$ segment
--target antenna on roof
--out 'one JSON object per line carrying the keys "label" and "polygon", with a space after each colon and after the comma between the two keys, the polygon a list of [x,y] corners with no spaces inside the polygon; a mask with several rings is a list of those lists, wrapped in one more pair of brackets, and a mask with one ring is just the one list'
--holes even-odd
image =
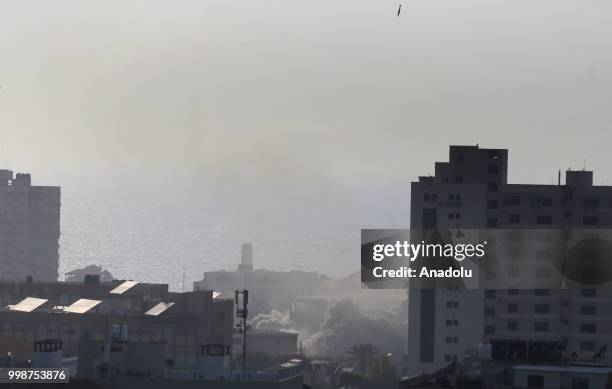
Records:
{"label": "antenna on roof", "polygon": [[185,271],[183,268],[182,281],[182,292],[185,293]]}
{"label": "antenna on roof", "polygon": [[561,171],[559,168],[558,173],[558,186],[561,186]]}

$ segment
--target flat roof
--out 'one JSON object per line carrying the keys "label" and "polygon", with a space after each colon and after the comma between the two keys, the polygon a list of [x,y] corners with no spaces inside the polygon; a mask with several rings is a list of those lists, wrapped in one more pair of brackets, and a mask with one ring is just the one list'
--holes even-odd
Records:
{"label": "flat roof", "polygon": [[518,365],[513,367],[513,370],[537,371],[544,372],[569,373],[597,374],[607,374],[612,373],[612,367],[608,366],[595,367],[593,366],[557,366],[535,365]]}

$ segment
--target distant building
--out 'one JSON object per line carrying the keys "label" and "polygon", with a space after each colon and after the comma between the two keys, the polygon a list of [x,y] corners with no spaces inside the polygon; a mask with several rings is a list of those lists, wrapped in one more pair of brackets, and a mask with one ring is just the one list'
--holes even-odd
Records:
{"label": "distant building", "polygon": [[115,340],[109,342],[90,340],[82,340],[79,342],[77,375],[81,378],[91,378],[118,375],[129,376],[137,376],[151,378],[162,378],[166,376],[169,368],[166,357],[167,342],[134,342]]}
{"label": "distant building", "polygon": [[[610,324],[610,301],[612,290],[603,288],[533,289],[468,290],[456,287],[434,289],[414,287],[410,288],[409,309],[408,349],[405,374],[429,373],[472,354],[481,342],[493,343],[493,357],[505,356],[519,360],[526,357],[535,358],[535,351],[582,360],[593,359],[596,354],[605,359],[607,350],[612,350],[612,328]],[[567,171],[562,185],[560,173],[557,185],[534,185],[512,184],[507,183],[508,151],[504,149],[484,149],[477,146],[450,146],[449,162],[436,162],[434,176],[423,176],[411,185],[411,229],[444,231],[449,229],[510,230],[507,239],[497,242],[498,251],[507,257],[496,258],[498,263],[508,264],[505,260],[514,256],[535,267],[542,254],[536,247],[545,245],[551,230],[612,228],[612,186],[593,186],[593,173],[589,171]],[[526,238],[535,240],[535,251],[521,252]],[[528,235],[520,233],[527,230],[539,230]],[[535,268],[535,278],[540,276]]]}
{"label": "distant building", "polygon": [[319,298],[298,298],[291,303],[289,314],[289,318],[294,326],[298,326],[300,330],[304,330],[311,334],[318,331],[325,320],[329,305],[329,301],[327,299]]}
{"label": "distant building", "polygon": [[60,232],[60,188],[48,186],[32,186],[30,174],[23,174],[19,173],[14,176],[11,170],[0,170],[0,279],[7,280],[22,280],[31,279],[37,281],[57,281],[58,277],[59,257],[58,253]]}
{"label": "distant building", "polygon": [[569,388],[608,388],[612,387],[612,367],[606,366],[556,366],[534,365],[520,365],[514,367],[513,388],[519,389],[538,388],[550,389]]}
{"label": "distant building", "polygon": [[[284,355],[296,355],[298,352],[298,333],[267,329],[256,329],[254,328],[247,331],[247,342],[248,354],[252,356],[264,355],[270,358],[275,358]],[[239,356],[242,349],[242,335],[238,332],[234,332],[234,353]]]}
{"label": "distant building", "polygon": [[249,303],[249,319],[260,313],[269,313],[274,309],[281,311],[289,310],[292,302],[297,298],[312,296],[330,278],[317,272],[293,271],[276,271],[254,268],[253,259],[253,248],[251,244],[243,244],[241,252],[241,261],[237,267],[236,271],[219,271],[205,272],[202,279],[193,283],[194,290],[213,290],[221,292],[227,296],[233,296],[236,290],[248,289],[250,294]]}
{"label": "distant building", "polygon": [[69,282],[84,283],[87,276],[96,276],[100,282],[112,282],[114,278],[112,274],[108,270],[104,269],[100,266],[96,265],[88,265],[82,268],[75,269],[66,273],[64,281]]}
{"label": "distant building", "polygon": [[253,248],[252,244],[242,244],[241,251],[241,262],[238,266],[239,271],[249,272],[253,271]]}

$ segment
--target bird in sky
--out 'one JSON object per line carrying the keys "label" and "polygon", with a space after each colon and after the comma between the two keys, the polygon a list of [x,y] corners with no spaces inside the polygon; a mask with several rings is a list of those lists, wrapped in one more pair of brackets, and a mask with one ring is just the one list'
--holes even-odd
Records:
{"label": "bird in sky", "polygon": [[399,4],[398,11],[397,10],[397,14],[398,18],[400,16],[402,4]]}

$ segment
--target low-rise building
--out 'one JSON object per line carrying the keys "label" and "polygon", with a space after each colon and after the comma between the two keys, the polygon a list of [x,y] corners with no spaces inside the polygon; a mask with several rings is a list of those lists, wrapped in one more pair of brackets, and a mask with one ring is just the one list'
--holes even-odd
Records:
{"label": "low-rise building", "polygon": [[[298,353],[298,333],[277,330],[265,329],[249,329],[247,332],[247,346],[249,355],[264,355],[270,358],[275,358],[282,355],[294,355]],[[242,348],[242,334],[238,332],[234,332],[234,354],[240,355]]]}
{"label": "low-rise building", "polygon": [[113,328],[119,326],[127,328],[125,341],[163,345],[165,364],[176,369],[198,369],[201,345],[214,344],[226,345],[231,348],[233,341],[233,301],[219,298],[216,293],[206,290],[181,293],[169,292],[166,284],[140,284],[129,281],[125,282],[77,284],[73,283],[50,283],[0,282],[0,337],[13,339],[9,344],[0,343],[0,355],[12,352],[15,358],[24,360],[31,359],[32,345],[36,340],[59,339],[63,345],[63,356],[69,357],[78,355],[80,341],[108,342],[113,335]]}
{"label": "low-rise building", "polygon": [[577,389],[606,388],[612,387],[612,367],[608,366],[554,366],[532,365],[519,365],[513,367],[514,377],[514,388],[520,389],[527,388],[562,389]]}

